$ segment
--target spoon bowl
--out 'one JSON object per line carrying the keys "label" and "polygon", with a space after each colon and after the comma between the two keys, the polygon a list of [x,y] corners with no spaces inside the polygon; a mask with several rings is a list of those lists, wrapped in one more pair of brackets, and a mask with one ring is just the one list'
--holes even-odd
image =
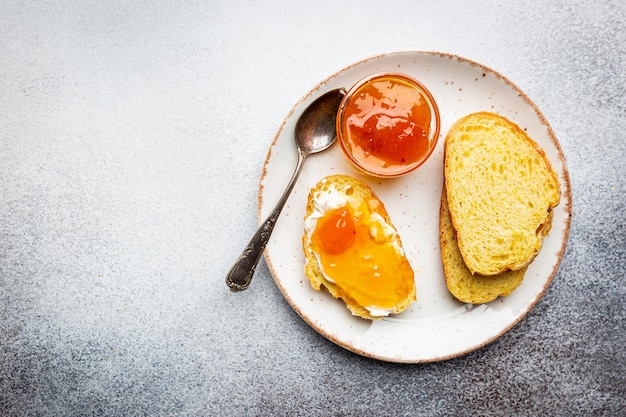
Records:
{"label": "spoon bowl", "polygon": [[328,91],[310,104],[303,112],[296,124],[294,131],[295,140],[298,151],[298,160],[296,168],[285,190],[274,208],[266,220],[262,223],[228,273],[226,277],[226,283],[232,292],[239,292],[248,288],[261,255],[270,237],[279,216],[293,188],[302,169],[304,161],[308,155],[326,150],[337,140],[336,127],[336,116],[341,102],[346,93],[345,89],[341,88]]}
{"label": "spoon bowl", "polygon": [[340,102],[345,94],[345,90],[340,89],[338,90],[332,90],[323,95],[306,108],[303,113],[297,121],[294,132],[295,139],[299,150],[307,155],[320,152],[331,146],[337,140],[335,121]]}

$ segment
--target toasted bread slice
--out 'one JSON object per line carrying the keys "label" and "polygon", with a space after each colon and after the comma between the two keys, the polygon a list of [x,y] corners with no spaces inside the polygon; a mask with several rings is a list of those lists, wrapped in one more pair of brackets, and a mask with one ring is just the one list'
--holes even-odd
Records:
{"label": "toasted bread slice", "polygon": [[[305,273],[315,291],[325,287],[333,297],[342,299],[353,315],[372,320],[380,319],[389,314],[397,314],[405,310],[416,298],[416,293],[413,272],[404,254],[400,237],[383,204],[367,185],[354,177],[343,175],[331,175],[323,179],[310,191],[306,209],[304,234],[302,240],[305,257]],[[363,288],[359,288],[359,279],[346,285],[341,279],[329,280],[329,276],[324,273],[319,253],[316,254],[313,234],[321,215],[329,208],[324,206],[324,196],[332,195],[334,206],[344,204],[340,201],[347,201],[355,207],[362,202],[366,204],[358,209],[355,218],[355,222],[365,221],[369,216],[358,212],[364,208],[375,208],[376,218],[374,226],[367,224],[368,230],[378,230],[378,236],[374,237],[375,245],[393,245],[401,254],[402,259],[397,270],[403,274],[380,277],[380,291],[390,291],[401,295],[396,304],[385,308],[386,312],[381,312],[380,307],[363,305],[357,300],[362,296]],[[362,274],[369,287],[367,291],[376,293],[377,287],[372,288],[367,274]],[[358,253],[361,249],[355,245],[345,251],[349,253]],[[376,259],[372,259],[372,264],[377,269]],[[338,257],[336,262],[341,263],[342,259]],[[367,263],[371,257],[366,261],[357,263]],[[386,269],[381,267],[381,272]]]}
{"label": "toasted bread slice", "polygon": [[456,231],[459,249],[466,265],[472,274],[495,275],[508,270],[518,270],[528,265],[540,250],[543,238],[549,229],[546,225],[549,221],[551,211],[560,201],[559,185],[556,173],[545,156],[545,152],[518,126],[505,118],[494,113],[480,112],[463,117],[452,126],[446,137],[444,151],[444,173],[448,205],[453,226]]}
{"label": "toasted bread slice", "polygon": [[480,304],[489,302],[500,296],[506,296],[510,294],[522,283],[527,266],[515,271],[509,271],[493,276],[485,276],[477,274],[472,274],[465,264],[458,248],[456,234],[449,215],[445,186],[442,193],[440,212],[440,245],[444,272],[447,288],[454,297],[463,303]]}

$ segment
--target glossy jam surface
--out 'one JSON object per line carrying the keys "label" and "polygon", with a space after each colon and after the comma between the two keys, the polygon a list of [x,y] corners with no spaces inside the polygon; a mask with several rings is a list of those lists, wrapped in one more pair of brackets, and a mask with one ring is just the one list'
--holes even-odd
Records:
{"label": "glossy jam surface", "polygon": [[354,241],[356,231],[353,216],[346,206],[338,209],[332,210],[326,213],[324,217],[319,222],[316,231],[316,236],[319,243],[324,252],[335,255],[344,252]]}
{"label": "glossy jam surface", "polygon": [[366,202],[348,204],[343,207],[328,211],[317,221],[317,225],[312,235],[312,246],[318,257],[325,275],[335,283],[343,294],[360,306],[373,306],[386,309],[393,309],[399,302],[407,297],[414,285],[414,273],[404,254],[397,249],[386,225],[380,222],[387,215],[383,205],[374,199]]}
{"label": "glossy jam surface", "polygon": [[433,136],[433,119],[438,117],[437,110],[430,104],[432,100],[416,82],[403,76],[387,75],[380,75],[357,85],[345,98],[338,120],[338,129],[342,148],[356,166],[369,173],[380,176],[396,176],[410,171],[420,165],[429,155],[436,142],[437,131]]}

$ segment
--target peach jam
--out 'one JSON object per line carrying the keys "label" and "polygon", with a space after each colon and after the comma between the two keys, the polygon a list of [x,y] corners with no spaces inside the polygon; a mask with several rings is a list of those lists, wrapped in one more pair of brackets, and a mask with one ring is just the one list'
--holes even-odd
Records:
{"label": "peach jam", "polygon": [[346,156],[356,167],[369,174],[381,177],[395,177],[411,172],[426,161],[434,149],[439,135],[439,111],[431,94],[421,83],[403,74],[380,73],[365,78],[352,87],[343,100],[337,118],[337,131],[342,150]]}

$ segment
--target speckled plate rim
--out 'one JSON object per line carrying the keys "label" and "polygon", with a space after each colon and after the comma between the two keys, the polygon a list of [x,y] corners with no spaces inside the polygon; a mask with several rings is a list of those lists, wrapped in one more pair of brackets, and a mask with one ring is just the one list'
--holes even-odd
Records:
{"label": "speckled plate rim", "polygon": [[[348,88],[361,77],[380,70],[405,72],[425,83],[438,102],[442,118],[438,155],[426,163],[430,168],[421,168],[400,184],[372,178],[353,171],[341,158],[335,146],[325,153],[310,158],[280,217],[265,253],[266,262],[278,287],[292,308],[316,331],[333,342],[359,355],[384,361],[400,363],[421,363],[441,361],[464,355],[493,342],[521,321],[544,295],[557,272],[568,241],[572,212],[572,202],[569,174],[561,147],[553,130],[537,106],[517,85],[501,74],[477,62],[452,54],[427,51],[402,51],[373,56],[349,65],[322,81],[299,100],[284,119],[268,151],[259,183],[258,200],[259,223],[268,215],[293,171],[296,157],[292,134],[295,121],[304,108],[318,96],[333,88]],[[509,296],[478,306],[460,304],[448,294],[443,311],[433,311],[425,317],[419,316],[429,309],[416,308],[395,317],[373,322],[350,316],[342,302],[335,300],[326,292],[312,292],[302,270],[305,262],[294,252],[294,259],[286,265],[282,263],[290,250],[300,250],[302,229],[297,227],[304,212],[307,190],[325,174],[346,173],[360,178],[371,186],[391,212],[398,192],[407,200],[413,185],[418,183],[434,192],[427,204],[431,209],[439,200],[443,178],[441,169],[443,140],[452,122],[473,111],[491,111],[502,114],[520,125],[541,145],[558,173],[562,200],[555,210],[551,232],[544,241],[543,249],[530,266],[522,286]],[[426,279],[436,283],[421,291],[418,284],[418,301],[429,297],[429,290],[440,295],[446,290],[442,269],[438,278],[433,253],[438,252],[438,239],[425,251],[430,253],[429,266],[435,268]],[[424,61],[445,70],[451,70],[449,79],[442,79],[435,85],[431,71],[421,72]],[[420,249],[411,254],[401,226],[402,214],[389,213],[400,232],[408,256],[419,259]],[[458,104],[456,112],[450,111],[455,100],[461,103],[473,94],[481,98],[469,106]],[[481,91],[480,81],[488,79],[493,91]],[[513,104],[510,110],[498,100],[501,93]],[[459,328],[468,324],[480,333],[475,336]],[[466,74],[465,85],[457,79],[455,71]],[[480,331],[484,323],[493,323],[487,334]],[[425,339],[436,345],[433,349],[427,346]],[[416,270],[416,284],[422,278]],[[432,229],[432,222],[424,222],[426,227]],[[506,306],[516,298],[515,307]],[[522,289],[527,281],[531,281],[527,290]],[[407,213],[406,206],[399,213]],[[413,220],[425,214],[420,212]]]}

